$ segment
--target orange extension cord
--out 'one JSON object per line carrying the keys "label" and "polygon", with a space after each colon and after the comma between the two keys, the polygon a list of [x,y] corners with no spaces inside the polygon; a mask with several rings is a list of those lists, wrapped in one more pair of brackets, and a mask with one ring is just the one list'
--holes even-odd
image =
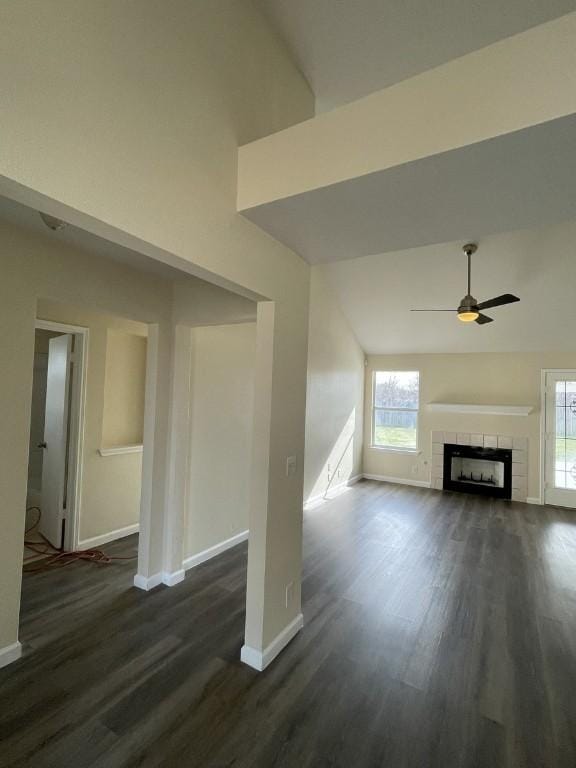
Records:
{"label": "orange extension cord", "polygon": [[[101,550],[92,548],[84,550],[72,551],[60,550],[54,547],[45,540],[41,542],[29,541],[25,539],[24,543],[27,548],[31,550],[36,554],[24,558],[24,569],[26,573],[33,573],[66,566],[75,562],[82,561],[91,562],[100,565],[108,565],[116,561],[136,559],[137,555],[126,557],[110,556]],[[32,506],[25,511],[29,512],[35,509],[38,513],[38,517],[32,526],[25,530],[25,536],[29,533],[39,524],[41,517],[41,508]],[[37,555],[44,555],[44,559],[37,561],[31,567],[25,564]]]}

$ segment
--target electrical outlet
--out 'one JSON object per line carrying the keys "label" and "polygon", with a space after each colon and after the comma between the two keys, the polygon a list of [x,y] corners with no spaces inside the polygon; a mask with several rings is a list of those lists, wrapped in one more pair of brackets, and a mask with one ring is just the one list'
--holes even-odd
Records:
{"label": "electrical outlet", "polygon": [[293,600],[294,594],[294,583],[290,582],[286,587],[285,594],[285,607],[288,608],[291,604]]}
{"label": "electrical outlet", "polygon": [[294,475],[296,471],[296,456],[291,456],[286,458],[286,476],[289,477]]}

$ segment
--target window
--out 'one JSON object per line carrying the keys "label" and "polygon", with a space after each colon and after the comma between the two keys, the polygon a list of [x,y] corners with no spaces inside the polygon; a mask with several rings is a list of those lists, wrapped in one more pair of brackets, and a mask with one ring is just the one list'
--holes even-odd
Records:
{"label": "window", "polygon": [[373,417],[372,422],[373,446],[398,450],[416,450],[418,441],[419,375],[418,371],[375,371],[373,382]]}

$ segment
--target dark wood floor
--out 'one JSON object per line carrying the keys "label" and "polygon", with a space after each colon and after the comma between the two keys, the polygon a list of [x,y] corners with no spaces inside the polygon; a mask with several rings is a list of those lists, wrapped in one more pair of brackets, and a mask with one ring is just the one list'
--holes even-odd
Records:
{"label": "dark wood floor", "polygon": [[[246,549],[243,545],[188,573],[185,583],[146,594],[130,587],[135,565],[130,560],[104,568],[82,563],[60,572],[24,577],[22,631],[26,657],[0,672],[0,765],[54,768],[151,766],[265,768],[272,766],[316,767],[467,768],[533,767],[572,768],[576,765],[576,514],[567,511],[405,487],[365,482],[305,516],[304,630],[265,673],[257,673],[238,662],[243,633]],[[128,539],[107,548],[123,555],[136,542]]]}

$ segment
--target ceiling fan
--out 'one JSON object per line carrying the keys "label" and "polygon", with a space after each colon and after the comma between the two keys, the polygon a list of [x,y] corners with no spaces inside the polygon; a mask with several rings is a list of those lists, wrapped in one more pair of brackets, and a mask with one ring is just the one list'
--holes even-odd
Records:
{"label": "ceiling fan", "polygon": [[458,319],[464,322],[475,322],[479,324],[484,324],[492,322],[493,318],[484,315],[480,310],[492,308],[521,301],[519,298],[511,294],[504,294],[494,298],[478,303],[476,299],[471,295],[471,257],[477,250],[477,245],[472,242],[463,246],[463,252],[467,256],[468,264],[468,272],[467,293],[460,302],[458,309],[412,309],[411,312],[457,312]]}

